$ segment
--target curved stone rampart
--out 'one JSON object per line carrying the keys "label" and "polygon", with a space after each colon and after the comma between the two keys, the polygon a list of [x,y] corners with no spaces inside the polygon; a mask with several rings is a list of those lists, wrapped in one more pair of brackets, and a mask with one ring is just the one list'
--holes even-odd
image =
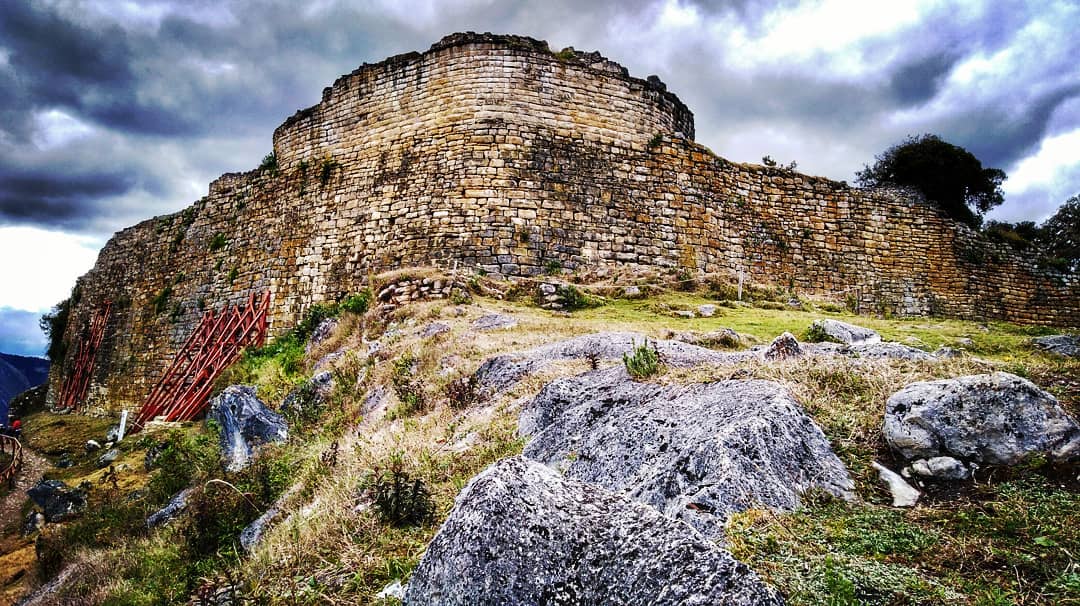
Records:
{"label": "curved stone rampart", "polygon": [[[693,141],[693,116],[657,79],[640,80],[596,53],[549,52],[546,43],[512,36],[457,34],[434,45],[427,53],[400,55],[339,78],[316,106],[297,113],[275,131],[274,148],[279,170],[226,174],[210,185],[209,195],[178,214],[149,220],[117,233],[103,249],[94,268],[81,279],[66,338],[76,340],[97,307],[112,300],[110,324],[98,353],[89,406],[137,406],[206,309],[244,302],[251,291],[271,291],[270,332],[289,329],[312,304],[360,290],[370,274],[417,265],[535,276],[555,262],[567,269],[606,265],[672,268],[735,275],[813,295],[855,299],[867,310],[907,315],[934,314],[1066,326],[1080,326],[1080,286],[1075,279],[1044,273],[1003,246],[991,243],[904,192],[867,191],[781,169],[727,162]],[[57,386],[69,363],[54,366],[52,385]]]}

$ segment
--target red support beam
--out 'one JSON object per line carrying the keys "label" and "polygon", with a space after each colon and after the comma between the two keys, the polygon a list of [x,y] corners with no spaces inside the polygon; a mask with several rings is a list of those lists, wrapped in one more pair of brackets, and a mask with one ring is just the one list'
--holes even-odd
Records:
{"label": "red support beam", "polygon": [[161,416],[167,421],[185,421],[193,419],[204,412],[215,380],[226,368],[239,359],[246,347],[260,347],[265,342],[270,301],[270,294],[267,290],[257,299],[255,293],[250,294],[246,307],[227,308],[218,314],[208,310],[200,324],[178,352],[172,363],[149,394],[133,424],[133,431],[137,431],[154,418]]}

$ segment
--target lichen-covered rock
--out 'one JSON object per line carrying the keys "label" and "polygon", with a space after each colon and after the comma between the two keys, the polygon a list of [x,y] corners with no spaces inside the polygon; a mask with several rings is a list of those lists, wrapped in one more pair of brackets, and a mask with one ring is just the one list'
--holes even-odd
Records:
{"label": "lichen-covered rock", "polygon": [[764,350],[763,356],[765,360],[774,361],[798,357],[804,354],[797,339],[790,332],[785,332],[773,340],[774,341]]}
{"label": "lichen-covered rock", "polygon": [[79,488],[72,489],[63,482],[58,480],[42,480],[25,492],[34,503],[43,509],[46,521],[50,523],[56,523],[75,516],[83,512],[88,505],[86,492]]}
{"label": "lichen-covered rock", "polygon": [[672,606],[677,605],[699,606],[719,604],[738,606],[783,604],[783,600],[763,583],[757,575],[689,527],[599,487],[565,478],[551,469],[518,456],[498,462],[474,478],[458,497],[447,521],[431,543],[407,586],[404,602],[407,606],[466,605],[517,605],[522,606],[595,604]]}
{"label": "lichen-covered rock", "polygon": [[495,313],[483,316],[477,319],[472,323],[472,327],[477,330],[501,330],[513,328],[517,326],[517,320],[511,316],[504,314]]}
{"label": "lichen-covered rock", "polygon": [[429,338],[452,331],[451,330],[451,326],[445,322],[437,321],[429,324],[421,331],[421,335],[425,338]]}
{"label": "lichen-covered rock", "polygon": [[333,333],[339,324],[339,318],[325,318],[318,324],[312,332],[305,347],[305,353],[310,354],[314,348],[326,341]]}
{"label": "lichen-covered rock", "polygon": [[798,506],[800,493],[818,487],[840,497],[850,497],[853,484],[842,462],[836,457],[823,433],[784,387],[775,382],[758,380],[667,386],[633,381],[621,366],[551,382],[522,409],[518,431],[532,438],[523,452],[527,457],[564,469],[568,477],[598,484],[652,506],[672,518],[683,520],[712,538],[719,538],[729,513],[759,506],[788,510]]}
{"label": "lichen-covered rock", "polygon": [[553,361],[594,358],[604,360],[620,360],[623,355],[632,353],[635,347],[647,342],[655,346],[665,364],[677,367],[688,367],[700,364],[732,364],[754,357],[753,352],[720,352],[678,340],[650,340],[644,334],[632,332],[602,332],[584,335],[519,352],[495,356],[486,360],[476,372],[481,389],[491,392],[504,391],[527,375],[537,372]]}
{"label": "lichen-covered rock", "polygon": [[285,441],[288,437],[287,425],[283,416],[269,409],[257,398],[254,387],[239,385],[229,386],[210,403],[209,417],[217,422],[221,429],[220,443],[227,470],[233,472],[247,467],[255,447],[263,443]]}
{"label": "lichen-covered rock", "polygon": [[988,375],[975,375],[943,380],[909,384],[887,400],[883,430],[888,444],[908,460],[948,456],[962,461],[998,465],[1016,464],[1033,455],[1042,455],[1052,460],[1070,461],[1080,458],[1080,429],[1075,420],[1068,416],[1054,397],[1027,380],[1011,374],[1000,372]]}
{"label": "lichen-covered rock", "polygon": [[175,494],[163,508],[147,517],[145,523],[147,528],[153,528],[167,524],[178,517],[187,507],[190,497],[194,490],[193,488],[187,488]]}
{"label": "lichen-covered rock", "polygon": [[1080,357],[1080,335],[1075,335],[1059,334],[1039,337],[1032,339],[1033,344],[1047,351],[1066,357],[1075,358]]}
{"label": "lichen-covered rock", "polygon": [[309,379],[296,387],[286,396],[280,408],[280,412],[290,418],[294,419],[300,417],[305,413],[320,408],[333,391],[334,387],[334,381],[332,373],[328,371],[322,371],[314,375]]}
{"label": "lichen-covered rock", "polygon": [[811,333],[819,334],[826,340],[848,344],[877,343],[881,341],[880,335],[874,330],[832,319],[820,319],[813,322],[810,329]]}

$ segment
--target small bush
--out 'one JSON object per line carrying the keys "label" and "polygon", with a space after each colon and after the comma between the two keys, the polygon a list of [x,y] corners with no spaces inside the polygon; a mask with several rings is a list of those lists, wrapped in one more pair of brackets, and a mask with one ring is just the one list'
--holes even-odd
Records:
{"label": "small bush", "polygon": [[663,135],[660,133],[655,133],[648,143],[647,146],[650,150],[660,146],[663,142]]}
{"label": "small bush", "polygon": [[661,362],[659,353],[654,343],[651,348],[647,339],[642,345],[635,345],[632,353],[628,354],[623,354],[623,361],[627,371],[634,379],[646,379],[659,373],[661,369]]}
{"label": "small bush", "polygon": [[227,280],[229,284],[232,284],[239,275],[239,270],[234,267],[227,273]]}
{"label": "small bush", "polygon": [[216,233],[211,242],[209,247],[210,251],[215,251],[219,250],[223,248],[227,245],[227,240],[224,234],[220,233]]}
{"label": "small bush", "polygon": [[479,380],[474,373],[471,375],[463,376],[449,382],[444,388],[444,393],[450,406],[455,409],[463,409],[473,405],[480,401],[481,395],[479,388]]}
{"label": "small bush", "polygon": [[421,525],[429,522],[433,519],[435,508],[430,492],[425,482],[419,478],[414,478],[404,468],[404,464],[400,455],[392,456],[388,465],[384,468],[374,470],[368,479],[367,484],[377,513],[382,522],[397,527],[404,527]]}
{"label": "small bush", "polygon": [[802,339],[806,342],[816,343],[829,342],[839,342],[839,340],[826,333],[822,324],[818,322],[814,322],[805,332]]}
{"label": "small bush", "polygon": [[151,301],[151,302],[156,314],[164,313],[168,308],[168,303],[173,291],[172,286],[167,286],[157,294]]}
{"label": "small bush", "polygon": [[393,362],[393,368],[391,380],[396,394],[401,403],[392,416],[407,416],[423,409],[425,404],[422,384],[415,376],[417,360],[411,353],[406,353]]}
{"label": "small bush", "polygon": [[563,268],[562,262],[556,259],[550,259],[545,264],[544,273],[547,275],[556,275],[561,273]]}
{"label": "small bush", "polygon": [[558,288],[558,294],[562,300],[563,304],[566,309],[571,311],[590,307],[594,305],[593,301],[584,293],[574,285],[563,285]]}
{"label": "small bush", "polygon": [[278,165],[275,153],[271,152],[265,156],[264,156],[258,168],[261,172],[269,172],[273,175],[276,175],[278,171]]}
{"label": "small bush", "polygon": [[328,155],[321,161],[319,179],[321,186],[325,187],[328,183],[334,171],[338,166],[338,163],[330,156]]}
{"label": "small bush", "polygon": [[365,313],[369,308],[373,295],[371,289],[365,289],[358,293],[347,297],[340,303],[340,308],[344,311],[361,315]]}

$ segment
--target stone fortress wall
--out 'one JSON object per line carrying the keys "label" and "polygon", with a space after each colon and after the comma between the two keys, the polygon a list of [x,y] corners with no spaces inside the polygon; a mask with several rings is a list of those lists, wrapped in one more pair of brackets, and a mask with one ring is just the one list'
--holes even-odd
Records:
{"label": "stone fortress wall", "polygon": [[[551,52],[545,43],[513,36],[454,34],[423,53],[411,53],[359,68],[324,90],[322,102],[289,118],[273,135],[278,170],[224,175],[210,185],[209,195],[178,214],[149,220],[117,233],[103,249],[94,268],[79,280],[67,337],[74,342],[97,306],[112,300],[114,310],[96,364],[88,405],[109,409],[137,407],[207,309],[244,302],[251,291],[272,291],[270,330],[276,335],[294,325],[310,305],[360,290],[374,272],[415,265],[432,265],[516,276],[538,275],[553,261],[568,269],[616,264],[744,275],[748,280],[791,288],[801,294],[858,298],[864,307],[906,315],[934,314],[1064,326],[1080,326],[1080,283],[1042,272],[1000,245],[992,244],[907,193],[863,189],[782,169],[728,162],[694,142],[693,114],[657,79],[639,80],[597,53]],[[50,393],[55,395],[76,348],[72,345],[67,365],[54,370]]]}

